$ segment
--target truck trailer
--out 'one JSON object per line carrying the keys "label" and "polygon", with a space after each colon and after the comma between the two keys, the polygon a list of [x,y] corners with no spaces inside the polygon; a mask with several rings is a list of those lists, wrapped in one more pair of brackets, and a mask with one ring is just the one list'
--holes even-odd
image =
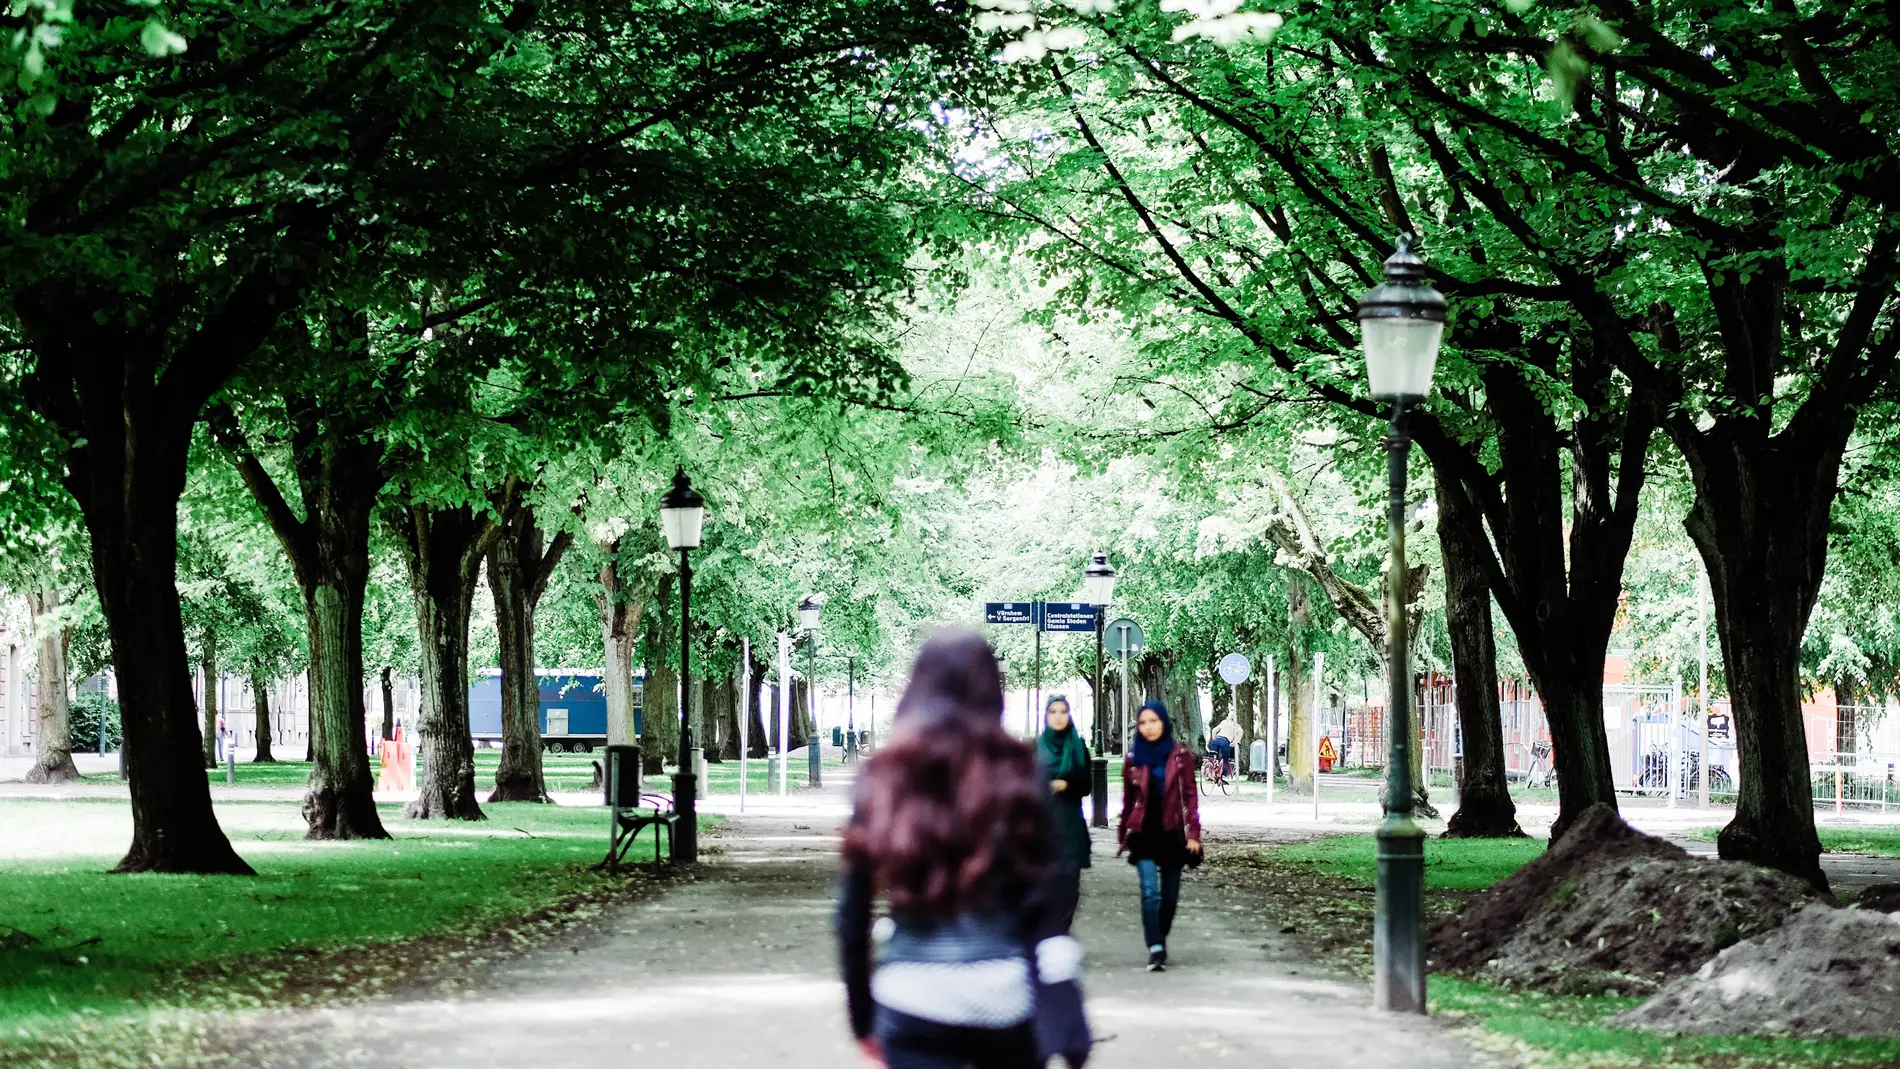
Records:
{"label": "truck trailer", "polygon": [[[606,698],[600,669],[552,668],[536,670],[539,693],[539,725],[544,748],[552,752],[588,752],[607,743]],[[476,671],[469,690],[469,711],[472,740],[479,746],[500,746],[502,738],[501,674],[497,668]],[[642,680],[634,679],[632,696],[636,738],[642,722]]]}

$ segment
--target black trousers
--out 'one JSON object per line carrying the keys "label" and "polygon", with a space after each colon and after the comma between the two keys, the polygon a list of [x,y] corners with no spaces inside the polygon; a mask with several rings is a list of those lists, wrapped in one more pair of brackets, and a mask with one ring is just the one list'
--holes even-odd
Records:
{"label": "black trousers", "polygon": [[991,1029],[945,1025],[878,1007],[875,1030],[882,1045],[887,1069],[1041,1069],[1044,1063],[1038,1054],[1033,1025],[1030,1021],[1004,1029]]}

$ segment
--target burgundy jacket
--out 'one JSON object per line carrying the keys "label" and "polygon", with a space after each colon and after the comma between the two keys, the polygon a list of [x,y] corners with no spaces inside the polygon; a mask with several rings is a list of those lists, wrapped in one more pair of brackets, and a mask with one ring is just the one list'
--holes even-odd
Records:
{"label": "burgundy jacket", "polygon": [[[1201,833],[1196,782],[1198,763],[1188,747],[1177,743],[1168,759],[1162,795],[1162,828],[1169,831],[1185,828],[1187,840],[1200,840]],[[1154,804],[1152,780],[1146,767],[1134,765],[1130,757],[1125,756],[1122,771],[1123,784],[1122,809],[1118,837],[1121,850],[1125,850],[1128,836],[1143,827],[1148,805]]]}

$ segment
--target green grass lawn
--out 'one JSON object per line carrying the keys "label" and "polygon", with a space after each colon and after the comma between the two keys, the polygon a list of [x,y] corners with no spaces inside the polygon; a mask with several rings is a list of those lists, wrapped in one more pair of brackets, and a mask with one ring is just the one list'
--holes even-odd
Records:
{"label": "green grass lawn", "polygon": [[[1829,852],[1862,854],[1885,857],[1900,857],[1900,825],[1836,825],[1818,824],[1816,830],[1824,850]],[[1685,831],[1681,837],[1701,841],[1716,842],[1720,828],[1710,827]]]}
{"label": "green grass lawn", "polygon": [[[1429,838],[1425,844],[1427,888],[1459,892],[1482,890],[1513,872],[1546,849],[1543,839],[1449,839]],[[1309,840],[1275,849],[1272,856],[1282,860],[1305,863],[1331,877],[1371,886],[1376,866],[1376,843],[1371,835],[1345,835]]]}
{"label": "green grass lawn", "polygon": [[[543,753],[544,776],[550,792],[581,792],[593,790],[593,764],[604,756],[598,751],[579,754]],[[302,761],[280,761],[267,764],[241,762],[236,765],[236,785],[242,787],[302,788],[308,781],[310,764]],[[737,761],[708,764],[709,787],[712,794],[737,794],[739,765]],[[492,788],[501,752],[497,749],[474,750],[477,790],[484,795]],[[764,758],[747,761],[748,792],[776,791],[777,779],[769,779],[768,763]],[[796,789],[806,785],[808,764],[804,749],[794,753],[790,769],[791,786]],[[206,772],[213,786],[226,785],[227,769],[222,765]],[[844,767],[834,751],[826,751],[824,767],[827,771]],[[116,775],[87,777],[102,782],[117,782]],[[670,791],[670,786],[663,783],[654,789]],[[372,774],[376,767],[372,758]]]}
{"label": "green grass lawn", "polygon": [[[1863,1067],[1900,1065],[1900,1040],[1832,1040],[1749,1037],[1673,1037],[1610,1027],[1608,1019],[1642,1000],[1612,996],[1559,996],[1509,990],[1457,976],[1433,975],[1428,986],[1432,1014],[1464,1021],[1478,1029],[1474,1042],[1543,1065],[1610,1067],[1695,1067],[1703,1069],[1782,1066]],[[1265,852],[1272,865],[1297,867],[1327,886],[1356,889],[1346,899],[1315,899],[1305,894],[1283,894],[1282,907],[1302,931],[1338,933],[1346,925],[1362,928],[1370,943],[1370,900],[1363,890],[1373,882],[1377,848],[1372,836],[1354,834],[1292,843]],[[1428,904],[1456,902],[1456,896],[1484,890],[1542,852],[1543,840],[1427,840],[1426,846]],[[1822,832],[1831,849],[1900,851],[1900,829],[1837,828]],[[1345,963],[1369,962],[1365,946],[1329,948]]]}
{"label": "green grass lawn", "polygon": [[[382,807],[392,840],[342,843],[305,841],[297,802],[221,802],[218,817],[238,850],[259,872],[255,877],[108,874],[130,837],[130,815],[122,801],[46,800],[0,800],[0,989],[0,1062],[7,1047],[57,1035],[75,1016],[132,1019],[168,1001],[216,994],[185,980],[185,970],[304,949],[350,947],[427,933],[473,930],[550,905],[572,894],[609,887],[606,878],[586,870],[605,852],[605,822],[600,809],[515,803],[484,806],[490,819],[473,823],[411,823],[393,806]],[[643,838],[636,857],[651,855],[651,838]]]}

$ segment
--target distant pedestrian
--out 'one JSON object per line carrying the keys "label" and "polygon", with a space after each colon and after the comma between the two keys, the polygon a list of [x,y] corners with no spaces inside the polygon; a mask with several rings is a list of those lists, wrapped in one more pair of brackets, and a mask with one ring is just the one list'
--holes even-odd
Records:
{"label": "distant pedestrian", "polygon": [[[1044,1048],[1080,1066],[1089,1053],[1079,988],[1080,947],[1061,931],[1060,891],[1052,880],[1053,820],[1034,749],[1009,735],[1002,725],[1003,693],[1000,669],[988,644],[975,633],[954,630],[932,638],[921,650],[894,718],[892,737],[865,764],[843,846],[843,882],[837,918],[851,1029],[869,1058],[892,1069],[1029,1069],[1045,1064]],[[871,955],[873,902],[880,894],[890,902],[890,931],[874,972]],[[1068,1011],[1063,1028],[1052,1028],[1051,1006]]]}
{"label": "distant pedestrian", "polygon": [[1055,696],[1048,701],[1045,712],[1045,726],[1038,739],[1038,747],[1055,810],[1056,834],[1062,849],[1058,859],[1062,869],[1066,918],[1071,925],[1079,902],[1081,870],[1091,867],[1092,846],[1087,823],[1082,811],[1082,801],[1092,793],[1092,781],[1088,749],[1075,729],[1066,696]]}
{"label": "distant pedestrian", "polygon": [[1151,699],[1142,706],[1136,721],[1137,736],[1123,763],[1123,800],[1119,834],[1121,846],[1138,871],[1141,891],[1141,913],[1150,971],[1163,971],[1167,960],[1166,943],[1179,902],[1182,867],[1198,863],[1202,849],[1194,754],[1173,739],[1171,722],[1164,704]]}

